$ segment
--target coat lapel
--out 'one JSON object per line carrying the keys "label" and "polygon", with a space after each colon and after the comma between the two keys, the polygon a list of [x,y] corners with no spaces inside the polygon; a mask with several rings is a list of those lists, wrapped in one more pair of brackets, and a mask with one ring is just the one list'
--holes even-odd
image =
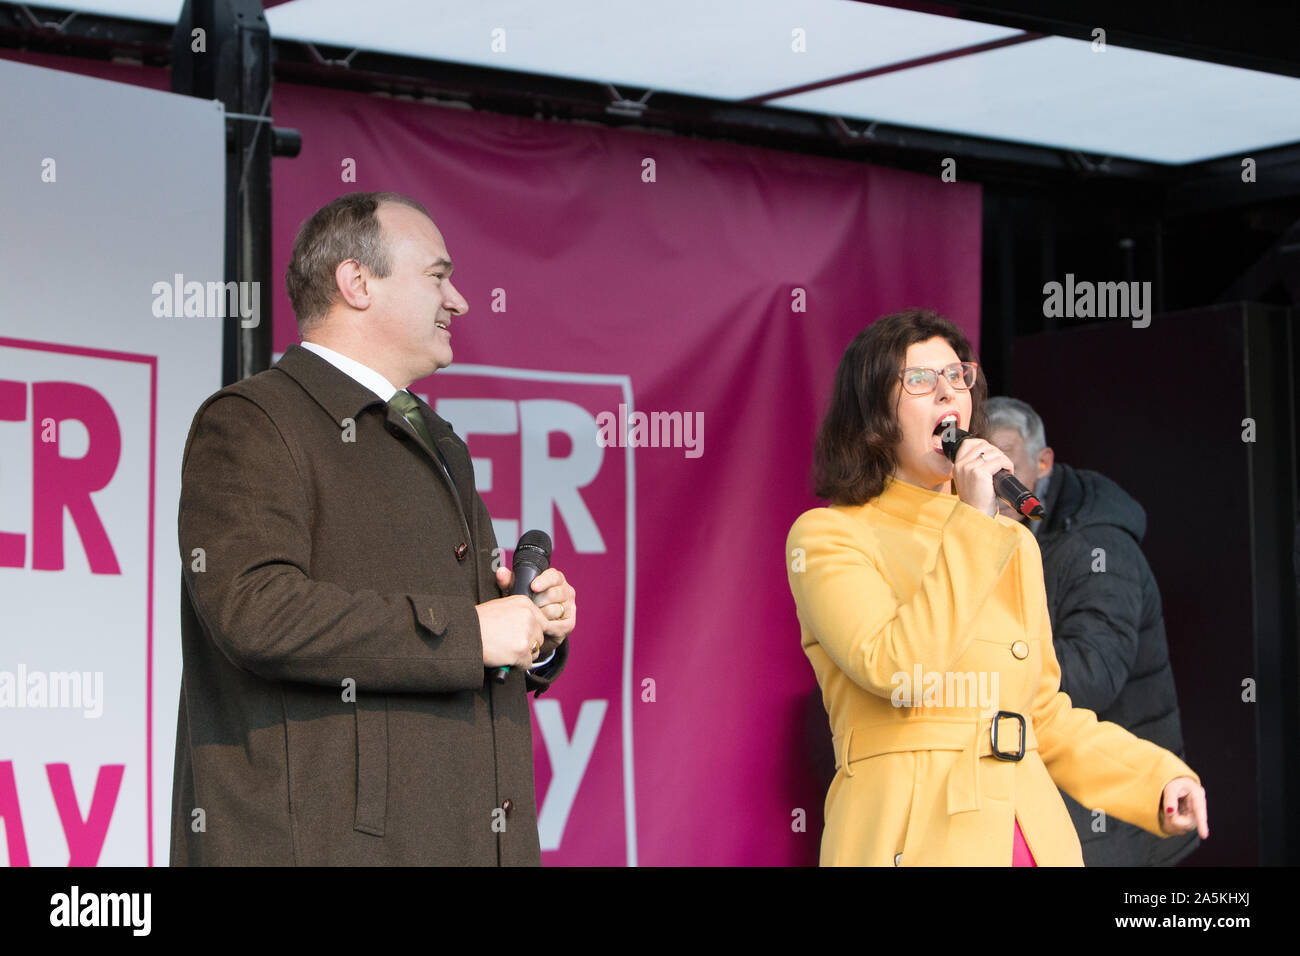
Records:
{"label": "coat lapel", "polygon": [[451,425],[440,417],[425,403],[421,400],[419,406],[421,412],[437,446],[437,451],[462,501],[469,500],[473,488],[472,469],[467,448],[459,437],[454,432]]}
{"label": "coat lapel", "polygon": [[[360,412],[373,405],[385,405],[379,396],[313,352],[295,344],[289,346],[276,367],[292,377],[331,417],[341,429],[348,418],[355,421]],[[431,466],[452,494],[462,518],[467,540],[471,542],[469,514],[465,507],[472,485],[467,452],[448,424],[417,396],[420,411],[439,449],[429,449],[408,421],[390,407],[383,410],[388,423],[408,437],[430,461]]]}
{"label": "coat lapel", "polygon": [[462,516],[467,536],[470,535],[470,514],[464,503],[469,500],[473,486],[471,477],[467,450],[446,421],[442,419],[417,395],[418,410],[435,442],[435,448],[429,449],[408,422],[394,412],[390,413],[429,457],[434,468],[448,484]]}
{"label": "coat lapel", "polygon": [[429,460],[431,468],[436,472],[452,494],[461,517],[467,540],[471,545],[473,541],[469,523],[470,516],[465,506],[471,485],[465,481],[459,465],[461,456],[458,441],[445,421],[441,419],[417,396],[418,409],[438,447],[430,448],[406,419],[391,408],[387,408],[387,420],[411,440]]}

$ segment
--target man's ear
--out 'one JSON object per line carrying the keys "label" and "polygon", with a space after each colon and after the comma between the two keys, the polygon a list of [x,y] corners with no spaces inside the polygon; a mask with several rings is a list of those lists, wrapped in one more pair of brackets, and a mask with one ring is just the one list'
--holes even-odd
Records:
{"label": "man's ear", "polygon": [[363,310],[369,307],[371,300],[371,293],[368,287],[369,272],[355,259],[346,259],[337,265],[335,271],[336,287],[340,295],[352,308]]}
{"label": "man's ear", "polygon": [[1054,450],[1049,446],[1041,450],[1038,456],[1038,465],[1039,473],[1038,478],[1043,478],[1049,476],[1054,466]]}

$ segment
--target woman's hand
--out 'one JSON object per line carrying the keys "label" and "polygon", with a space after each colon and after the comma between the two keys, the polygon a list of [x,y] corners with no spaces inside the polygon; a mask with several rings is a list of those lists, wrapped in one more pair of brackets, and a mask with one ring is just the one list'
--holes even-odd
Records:
{"label": "woman's hand", "polygon": [[1162,792],[1160,822],[1161,828],[1167,835],[1177,835],[1197,828],[1201,839],[1209,838],[1208,815],[1205,790],[1189,777],[1177,777],[1169,783]]}
{"label": "woman's hand", "polygon": [[994,474],[1002,468],[1014,474],[1014,465],[1009,457],[992,443],[970,436],[960,445],[953,467],[953,478],[954,488],[960,500],[992,517],[996,515],[998,501],[992,480]]}

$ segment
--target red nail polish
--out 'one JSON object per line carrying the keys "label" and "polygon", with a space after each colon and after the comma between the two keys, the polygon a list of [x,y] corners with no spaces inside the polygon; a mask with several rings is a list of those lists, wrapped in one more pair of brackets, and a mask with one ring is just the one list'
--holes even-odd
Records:
{"label": "red nail polish", "polygon": [[1171,814],[1174,812],[1173,808],[1167,806],[1165,811],[1167,814]]}

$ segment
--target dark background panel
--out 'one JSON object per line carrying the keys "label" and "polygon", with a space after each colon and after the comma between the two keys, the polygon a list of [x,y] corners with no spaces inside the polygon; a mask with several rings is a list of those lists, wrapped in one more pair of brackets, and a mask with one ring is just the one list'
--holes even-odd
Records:
{"label": "dark background panel", "polygon": [[[1159,582],[1189,764],[1203,777],[1211,808],[1212,837],[1186,861],[1190,865],[1247,865],[1279,861],[1294,828],[1271,802],[1261,808],[1260,793],[1281,791],[1283,777],[1295,775],[1294,596],[1275,585],[1295,575],[1278,543],[1295,524],[1294,399],[1289,381],[1288,318],[1281,310],[1226,306],[1154,317],[1148,329],[1113,321],[1015,339],[1012,350],[1012,395],[1030,403],[1044,420],[1047,440],[1060,462],[1105,473],[1136,498],[1148,512],[1148,531],[1142,547]],[[1275,359],[1271,368],[1246,363],[1247,348],[1260,348]],[[1256,444],[1242,441],[1242,419],[1256,418]],[[1257,703],[1242,702],[1242,680],[1257,681]],[[1261,442],[1273,462],[1268,468],[1257,463]]]}

